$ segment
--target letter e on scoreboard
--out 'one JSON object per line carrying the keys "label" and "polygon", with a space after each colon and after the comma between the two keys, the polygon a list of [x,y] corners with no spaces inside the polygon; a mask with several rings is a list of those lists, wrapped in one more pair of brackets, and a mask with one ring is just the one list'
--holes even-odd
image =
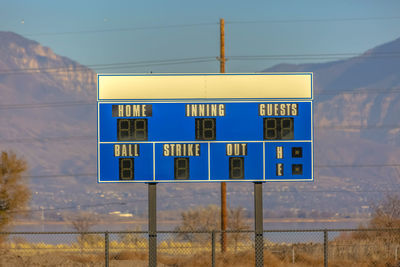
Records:
{"label": "letter e on scoreboard", "polygon": [[276,166],[276,175],[279,176],[283,176],[284,174],[283,167],[283,163],[277,163]]}

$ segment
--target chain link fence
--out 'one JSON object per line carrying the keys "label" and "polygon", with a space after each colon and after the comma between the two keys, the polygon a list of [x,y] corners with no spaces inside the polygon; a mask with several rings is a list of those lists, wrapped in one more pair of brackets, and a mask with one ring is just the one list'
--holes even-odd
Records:
{"label": "chain link fence", "polygon": [[[255,266],[257,261],[261,260],[264,266],[278,267],[283,266],[301,267],[312,266],[375,266],[400,267],[400,229],[314,229],[312,230],[268,230],[263,232],[263,253],[260,258],[255,252],[255,231],[226,231],[227,250],[222,251],[220,243],[221,231],[204,232],[158,231],[156,236],[157,240],[156,262],[158,266]],[[0,232],[0,266],[110,266],[114,267],[133,266],[149,266],[149,254],[149,233],[145,231],[125,231],[121,232]]]}

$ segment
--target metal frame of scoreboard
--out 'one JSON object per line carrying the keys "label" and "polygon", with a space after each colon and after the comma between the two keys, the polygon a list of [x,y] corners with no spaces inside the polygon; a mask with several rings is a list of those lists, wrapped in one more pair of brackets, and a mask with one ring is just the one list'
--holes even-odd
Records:
{"label": "metal frame of scoreboard", "polygon": [[194,182],[226,182],[313,181],[313,85],[312,73],[259,73],[255,74],[168,74],[98,75],[97,134],[98,148],[97,146],[98,183],[115,183]]}

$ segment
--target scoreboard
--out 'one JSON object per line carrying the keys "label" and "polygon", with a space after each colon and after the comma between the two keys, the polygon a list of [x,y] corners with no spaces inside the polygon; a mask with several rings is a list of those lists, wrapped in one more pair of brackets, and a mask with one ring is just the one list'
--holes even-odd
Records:
{"label": "scoreboard", "polygon": [[280,181],[313,181],[313,108],[312,73],[261,73],[259,74],[158,74],[136,75],[98,75],[97,132],[97,163],[98,183],[115,182],[120,183],[151,182],[211,182],[246,181],[257,182]]}

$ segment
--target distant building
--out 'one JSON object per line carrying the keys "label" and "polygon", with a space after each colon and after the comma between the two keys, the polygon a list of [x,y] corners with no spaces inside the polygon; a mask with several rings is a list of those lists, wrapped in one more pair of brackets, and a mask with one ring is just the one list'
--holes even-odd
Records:
{"label": "distant building", "polygon": [[112,211],[114,212],[109,212],[109,215],[116,215],[116,216],[128,218],[133,217],[133,214],[129,213],[122,213],[119,211]]}

